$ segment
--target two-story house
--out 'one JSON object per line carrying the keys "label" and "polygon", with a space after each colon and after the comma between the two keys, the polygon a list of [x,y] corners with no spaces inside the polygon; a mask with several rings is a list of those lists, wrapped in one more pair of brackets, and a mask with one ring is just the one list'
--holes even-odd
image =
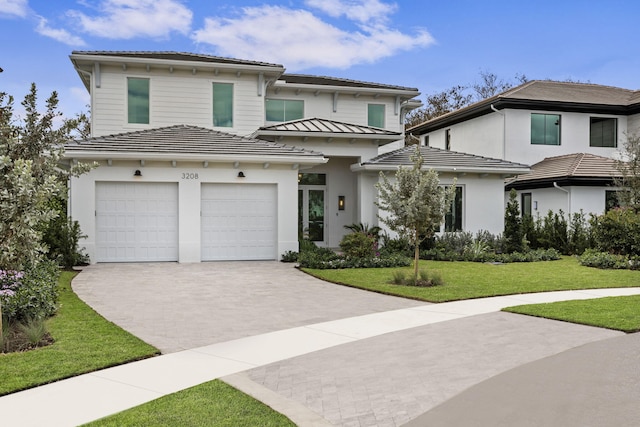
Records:
{"label": "two-story house", "polygon": [[532,173],[507,182],[506,190],[514,188],[519,192],[522,213],[546,215],[547,210],[562,211],[568,214],[579,212],[601,214],[614,203],[613,176],[617,173],[612,159],[619,157],[619,150],[627,135],[640,131],[640,91],[590,84],[547,81],[530,81],[505,92],[413,127],[407,131],[419,137],[422,145],[492,157],[531,165]]}
{"label": "two-story house", "polygon": [[[92,262],[245,260],[276,259],[287,250],[298,250],[298,236],[304,234],[319,245],[336,248],[350,223],[378,224],[375,184],[381,171],[391,172],[408,161],[408,156],[382,157],[379,152],[402,151],[404,114],[421,105],[415,88],[319,76],[286,74],[283,65],[194,54],[170,52],[127,52],[75,51],[69,57],[91,96],[92,138],[65,146],[68,161],[95,161],[99,167],[70,181],[69,211],[87,236],[83,243]],[[467,206],[462,190],[453,227],[467,222],[476,228],[501,232],[503,178],[528,171],[528,167],[506,161],[488,162],[484,157],[453,154],[454,161],[444,165],[440,150],[432,149],[426,163],[450,178],[458,176],[460,189],[491,185],[493,199],[500,215],[491,215],[488,225],[462,213]]]}

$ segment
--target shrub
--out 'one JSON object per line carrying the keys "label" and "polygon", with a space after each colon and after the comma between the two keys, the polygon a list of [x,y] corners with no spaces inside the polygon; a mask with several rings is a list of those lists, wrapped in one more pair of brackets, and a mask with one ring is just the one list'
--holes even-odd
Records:
{"label": "shrub", "polygon": [[48,248],[48,258],[54,260],[63,268],[70,269],[77,265],[87,265],[89,262],[89,258],[79,246],[79,240],[86,237],[82,234],[79,223],[67,217],[65,213],[60,213],[59,216],[49,222],[48,226],[43,235],[43,241]]}
{"label": "shrub", "polygon": [[299,265],[304,268],[325,269],[360,268],[376,268],[405,267],[411,265],[411,259],[401,255],[392,255],[384,257],[360,258],[353,258],[341,257],[336,254],[332,257],[324,257],[318,254],[302,253],[299,258]]}
{"label": "shrub", "polygon": [[299,261],[298,260],[299,253],[294,251],[287,251],[281,255],[281,262],[291,263]]}
{"label": "shrub", "polygon": [[440,286],[444,285],[444,281],[439,271],[430,272],[424,269],[420,269],[418,278],[414,280],[414,278],[412,277],[407,278],[405,271],[401,270],[397,270],[392,273],[392,279],[391,283],[398,285],[426,287],[435,286]]}
{"label": "shrub", "polygon": [[640,214],[636,213],[630,209],[619,208],[611,210],[604,215],[592,219],[591,226],[596,248],[604,252],[610,252],[615,254],[630,255],[640,255]]}
{"label": "shrub", "polygon": [[43,319],[54,314],[57,308],[57,299],[58,295],[57,282],[59,272],[58,267],[55,262],[47,260],[41,262],[34,266],[29,266],[24,270],[24,275],[20,280],[20,284],[10,296],[0,296],[2,299],[2,312],[4,317],[10,322],[24,321],[28,319]]}
{"label": "shrub", "polygon": [[406,272],[403,270],[396,270],[392,272],[392,283],[397,285],[401,285],[405,283],[406,277]]}
{"label": "shrub", "polygon": [[386,256],[394,254],[397,254],[409,257],[413,256],[413,249],[408,239],[402,237],[392,238],[387,234],[385,232],[381,237],[381,246],[379,251],[382,256]]}
{"label": "shrub", "polygon": [[383,230],[378,226],[370,226],[365,223],[353,223],[355,224],[345,225],[344,228],[350,230],[355,233],[362,233],[366,235],[371,235],[377,242],[380,237],[380,232]]}
{"label": "shrub", "polygon": [[582,255],[578,257],[580,264],[584,266],[593,267],[603,269],[626,269],[635,264],[633,263],[630,265],[628,256],[623,255],[619,255],[606,252],[601,252],[594,249],[587,249]]}
{"label": "shrub", "polygon": [[355,232],[345,235],[342,239],[339,245],[341,249],[346,257],[361,258],[369,258],[377,255],[377,241],[374,236],[363,232]]}
{"label": "shrub", "polygon": [[520,210],[517,198],[517,192],[513,189],[512,189],[509,196],[509,200],[506,207],[504,221],[504,230],[505,252],[521,252],[523,249],[522,243],[523,239],[523,232],[522,221],[520,217]]}

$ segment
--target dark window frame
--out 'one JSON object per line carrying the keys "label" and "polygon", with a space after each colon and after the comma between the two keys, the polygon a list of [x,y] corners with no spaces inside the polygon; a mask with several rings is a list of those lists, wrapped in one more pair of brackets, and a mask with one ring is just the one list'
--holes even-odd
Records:
{"label": "dark window frame", "polygon": [[[561,134],[562,120],[560,114],[540,113],[531,113],[530,122],[530,126],[531,134],[530,141],[532,145],[561,146]],[[553,126],[557,126],[557,129],[553,132],[551,132]],[[534,120],[537,118],[543,118],[542,122],[539,120]],[[542,130],[537,128],[542,124]]]}
{"label": "dark window frame", "polygon": [[[590,117],[589,140],[589,146],[592,147],[613,148],[617,148],[618,119],[614,117]],[[606,124],[612,124],[613,124],[609,126]]]}

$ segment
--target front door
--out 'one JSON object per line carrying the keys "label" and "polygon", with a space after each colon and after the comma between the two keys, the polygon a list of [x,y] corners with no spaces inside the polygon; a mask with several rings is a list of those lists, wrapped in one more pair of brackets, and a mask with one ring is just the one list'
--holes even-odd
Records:
{"label": "front door", "polygon": [[299,180],[298,201],[298,212],[299,230],[303,236],[319,245],[325,245],[326,241],[325,206],[326,178],[325,174],[300,174]]}

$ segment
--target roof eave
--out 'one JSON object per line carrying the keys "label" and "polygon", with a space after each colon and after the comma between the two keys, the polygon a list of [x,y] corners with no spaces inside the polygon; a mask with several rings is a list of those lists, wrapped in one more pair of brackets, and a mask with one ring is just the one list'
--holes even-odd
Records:
{"label": "roof eave", "polygon": [[[458,174],[465,173],[490,174],[505,175],[509,176],[520,175],[530,173],[530,169],[528,168],[475,168],[466,167],[434,166],[424,165],[423,170],[433,170],[438,172]],[[390,171],[397,171],[399,167],[411,167],[411,165],[381,165],[363,164],[359,163],[351,166],[351,170],[355,172],[362,171],[381,171],[385,172]]]}
{"label": "roof eave", "polygon": [[178,161],[203,161],[225,163],[230,162],[241,161],[244,163],[254,163],[259,164],[267,162],[274,164],[324,164],[329,160],[322,155],[314,156],[260,155],[225,154],[171,153],[158,153],[138,152],[130,151],[125,153],[121,152],[97,151],[74,151],[65,151],[64,158],[68,159],[87,160],[100,160],[104,159],[121,160]]}
{"label": "roof eave", "polygon": [[194,61],[170,59],[148,58],[139,58],[127,56],[109,55],[100,55],[70,54],[71,61],[78,66],[80,62],[92,64],[96,62],[122,64],[122,63],[143,65],[170,66],[191,69],[195,68],[197,69],[242,70],[267,73],[276,76],[281,75],[285,70],[283,66],[234,63]]}
{"label": "roof eave", "polygon": [[328,85],[297,83],[290,83],[282,81],[277,81],[270,87],[275,88],[283,88],[302,89],[317,92],[337,93],[364,94],[370,93],[379,94],[383,94],[393,96],[404,96],[410,99],[419,96],[420,94],[419,90],[399,89],[385,88],[363,87],[350,86]]}

